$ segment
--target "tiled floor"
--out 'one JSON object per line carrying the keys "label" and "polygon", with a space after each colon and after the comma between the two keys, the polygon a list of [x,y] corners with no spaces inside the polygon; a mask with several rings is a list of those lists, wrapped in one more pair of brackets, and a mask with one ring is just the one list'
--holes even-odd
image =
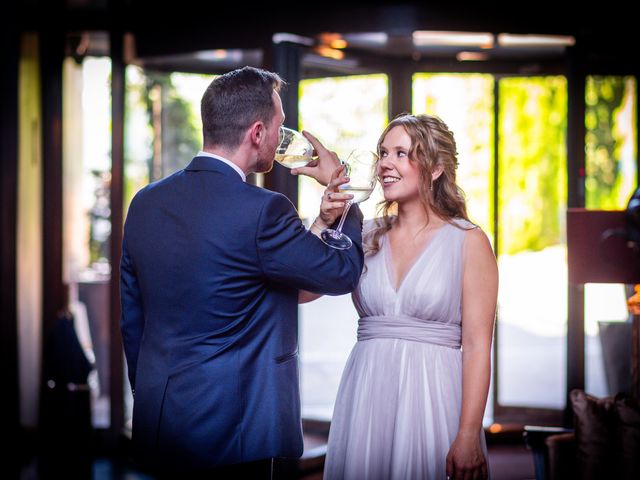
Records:
{"label": "tiled floor", "polygon": [[535,479],[535,475],[532,452],[525,447],[524,445],[491,445],[488,447],[490,471],[492,480],[528,480]]}

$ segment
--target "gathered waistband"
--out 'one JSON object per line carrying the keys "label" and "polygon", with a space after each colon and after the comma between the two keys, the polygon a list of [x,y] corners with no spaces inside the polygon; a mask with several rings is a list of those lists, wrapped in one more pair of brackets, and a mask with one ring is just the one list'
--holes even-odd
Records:
{"label": "gathered waistband", "polygon": [[457,324],[449,324],[425,320],[407,316],[369,316],[360,318],[358,322],[358,342],[378,338],[394,338],[433,344],[453,348],[461,348],[461,326]]}

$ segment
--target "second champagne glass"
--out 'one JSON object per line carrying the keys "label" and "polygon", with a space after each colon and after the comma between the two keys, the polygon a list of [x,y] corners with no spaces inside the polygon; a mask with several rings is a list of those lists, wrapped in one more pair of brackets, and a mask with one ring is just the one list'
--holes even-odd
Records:
{"label": "second champagne glass", "polygon": [[373,152],[366,150],[357,149],[352,152],[344,163],[346,167],[346,175],[350,178],[349,183],[341,185],[340,189],[353,195],[353,199],[347,202],[340,221],[336,229],[326,229],[321,232],[321,240],[330,247],[341,250],[350,248],[352,245],[352,241],[347,235],[342,232],[342,228],[347,215],[350,208],[353,203],[358,203],[368,199],[375,186],[377,180],[376,171],[378,156]]}
{"label": "second champagne glass", "polygon": [[296,130],[281,126],[280,129],[280,143],[276,151],[275,160],[286,168],[296,168],[305,166],[310,162],[316,158],[313,154],[314,150],[313,146],[301,133]]}

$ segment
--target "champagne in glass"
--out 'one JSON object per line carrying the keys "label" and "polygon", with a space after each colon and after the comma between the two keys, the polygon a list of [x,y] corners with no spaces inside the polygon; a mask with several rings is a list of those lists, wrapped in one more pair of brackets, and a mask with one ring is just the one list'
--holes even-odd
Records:
{"label": "champagne in glass", "polygon": [[342,232],[342,228],[347,215],[350,208],[353,203],[358,203],[368,199],[375,186],[377,180],[376,171],[378,157],[375,153],[370,151],[357,149],[352,152],[344,163],[346,167],[346,174],[350,179],[349,183],[341,186],[340,190],[353,194],[354,198],[347,202],[341,219],[336,229],[327,229],[323,230],[320,237],[323,242],[329,246],[336,249],[347,249],[352,246],[352,242],[350,238]]}
{"label": "champagne in glass", "polygon": [[294,168],[306,166],[310,162],[316,158],[313,154],[314,150],[313,146],[299,131],[280,126],[280,144],[276,150],[275,159],[278,163],[287,168]]}
{"label": "champagne in glass", "polygon": [[352,194],[355,197],[350,201],[353,203],[359,203],[368,199],[374,188],[362,187],[353,187],[348,184],[346,186],[342,186],[340,189],[346,193]]}

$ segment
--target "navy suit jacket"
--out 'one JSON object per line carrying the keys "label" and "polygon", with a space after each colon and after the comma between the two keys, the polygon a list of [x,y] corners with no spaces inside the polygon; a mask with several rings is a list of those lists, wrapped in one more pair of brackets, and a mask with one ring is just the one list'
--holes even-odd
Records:
{"label": "navy suit jacket", "polygon": [[357,286],[363,265],[361,242],[362,215],[357,207],[350,210],[343,229],[354,241],[354,246],[344,252],[330,248],[305,229],[290,201],[285,196],[243,182],[236,170],[211,157],[196,157],[186,168],[141,190],[133,199],[126,219],[121,266],[122,333],[130,381],[135,393],[133,417],[133,451],[140,461],[162,468],[205,468],[274,457],[299,457],[303,449],[299,398],[297,302],[298,288],[324,294],[346,294]]}

